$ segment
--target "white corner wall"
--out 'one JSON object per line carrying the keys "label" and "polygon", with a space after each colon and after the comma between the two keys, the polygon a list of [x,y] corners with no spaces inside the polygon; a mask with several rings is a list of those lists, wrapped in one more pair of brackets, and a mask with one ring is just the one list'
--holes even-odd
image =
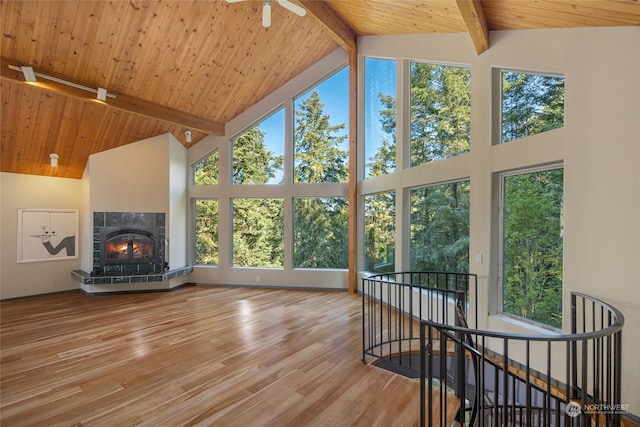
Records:
{"label": "white corner wall", "polygon": [[[82,180],[7,173],[1,173],[0,181],[0,299],[5,299],[64,291],[77,288],[69,273],[80,268],[81,257],[74,259],[18,263],[17,237],[18,233],[18,208],[58,209],[78,209],[80,218],[86,213],[83,201],[86,194],[85,184]],[[85,230],[81,219],[79,226],[81,235]]]}
{"label": "white corner wall", "polygon": [[[188,210],[187,187],[187,151],[174,136],[168,133],[91,155],[89,161],[88,170],[90,186],[90,212],[164,212],[166,216],[167,260],[171,269],[181,268],[187,266],[187,216]],[[87,245],[91,242],[92,235],[83,236]],[[184,283],[188,276],[182,276]]]}

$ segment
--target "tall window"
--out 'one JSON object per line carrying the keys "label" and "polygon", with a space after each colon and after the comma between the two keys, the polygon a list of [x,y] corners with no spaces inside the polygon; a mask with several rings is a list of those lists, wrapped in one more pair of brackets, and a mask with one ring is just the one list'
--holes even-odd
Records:
{"label": "tall window", "polygon": [[[239,267],[284,269],[284,265],[299,269],[348,269],[348,180],[349,68],[344,67],[332,73],[325,79],[262,119],[248,127],[229,141],[229,158],[223,159],[218,155],[228,150],[215,150],[207,157],[193,165],[193,184],[211,186],[195,189],[198,199],[194,198],[195,214],[195,264],[218,265],[220,252],[231,261],[219,268]],[[229,206],[229,214],[218,215],[219,206]],[[225,236],[230,235],[230,241],[219,241],[219,231]],[[234,185],[213,186],[221,182]],[[285,236],[284,229],[293,231]],[[231,166],[219,169],[220,164]]]}
{"label": "tall window", "polygon": [[295,117],[294,140],[294,183],[319,183],[346,182],[348,178],[348,140],[349,94],[348,67],[345,67],[321,83],[294,100]]}
{"label": "tall window", "polygon": [[364,67],[364,135],[365,165],[364,179],[395,172],[396,163],[396,144],[395,140],[396,128],[396,62],[392,60],[369,58],[365,58]]}
{"label": "tall window", "polygon": [[232,165],[233,173],[232,180],[233,184],[277,184],[283,182],[284,125],[284,109],[280,109],[233,140],[233,158]]}
{"label": "tall window", "polygon": [[340,197],[336,198],[294,198],[294,268],[320,268],[343,269],[348,268],[348,199]]}
{"label": "tall window", "polygon": [[195,224],[195,263],[205,265],[218,265],[218,200],[214,199],[200,199],[195,201],[195,213],[196,217]]}
{"label": "tall window", "polygon": [[365,233],[364,256],[365,271],[376,273],[382,273],[395,271],[395,192],[388,192],[364,196],[364,209],[365,213],[364,222]]}
{"label": "tall window", "polygon": [[458,181],[449,183],[410,189],[411,212],[410,217],[410,256],[411,270],[420,271],[469,272],[469,212],[470,190],[469,181]]}
{"label": "tall window", "polygon": [[193,183],[197,185],[214,185],[218,184],[218,178],[219,156],[218,150],[215,150],[202,160],[193,166]]}
{"label": "tall window", "polygon": [[502,196],[501,210],[502,232],[502,311],[506,313],[559,328],[562,324],[563,226],[563,168],[554,168],[503,174],[501,178]]}
{"label": "tall window", "polygon": [[501,143],[507,142],[564,126],[564,99],[565,81],[564,77],[506,71],[501,71],[502,96],[501,109]]}
{"label": "tall window", "polygon": [[412,62],[410,66],[410,114],[411,166],[414,166],[455,156],[470,150],[471,73],[469,68]]}
{"label": "tall window", "polygon": [[233,203],[233,265],[247,267],[272,267],[279,268],[283,267],[284,250],[283,229],[283,217],[284,203],[283,199],[271,198],[234,198]]}

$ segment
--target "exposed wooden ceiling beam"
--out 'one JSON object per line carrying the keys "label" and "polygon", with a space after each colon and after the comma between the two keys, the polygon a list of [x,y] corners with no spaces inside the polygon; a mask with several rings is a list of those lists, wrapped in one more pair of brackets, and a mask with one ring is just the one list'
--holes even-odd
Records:
{"label": "exposed wooden ceiling beam", "polygon": [[[94,93],[62,83],[42,78],[35,82],[26,82],[23,73],[9,67],[19,67],[21,62],[3,57],[0,61],[0,78],[29,85],[84,101],[101,103],[108,107],[114,108],[178,125],[197,131],[219,136],[224,135],[225,129],[224,124],[211,120],[157,104],[141,99],[117,93],[115,98],[110,97],[104,102],[97,100]],[[46,71],[34,69],[35,73],[42,73],[62,80],[73,81],[73,79],[51,73]],[[92,86],[87,84],[76,82],[84,86]]]}
{"label": "exposed wooden ceiling beam", "polygon": [[357,40],[356,33],[341,19],[335,13],[325,2],[313,0],[298,0],[297,2],[305,8],[311,18],[315,20],[317,24],[324,28],[335,41],[349,53],[357,52]]}
{"label": "exposed wooden ceiling beam", "polygon": [[475,48],[478,55],[489,49],[489,33],[487,21],[485,17],[482,5],[480,0],[456,0],[456,3]]}

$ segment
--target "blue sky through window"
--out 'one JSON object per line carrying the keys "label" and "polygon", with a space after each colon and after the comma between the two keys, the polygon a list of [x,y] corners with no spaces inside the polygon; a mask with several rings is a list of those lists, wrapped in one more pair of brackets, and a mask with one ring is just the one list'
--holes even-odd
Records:
{"label": "blue sky through window", "polygon": [[370,164],[374,155],[379,151],[384,138],[391,144],[395,144],[395,136],[384,131],[381,124],[381,116],[380,111],[385,108],[380,100],[380,94],[396,98],[396,65],[395,60],[372,58],[365,58],[364,72],[365,76],[364,114],[365,118],[364,122],[365,168],[365,178],[371,177]]}
{"label": "blue sky through window", "polygon": [[[345,124],[345,128],[340,134],[348,135],[349,115],[349,67],[344,67],[337,72],[296,98],[294,102],[294,109],[298,108],[299,104],[307,98],[313,91],[317,91],[324,106],[324,113],[329,115],[331,125]],[[259,129],[265,133],[265,142],[267,149],[277,155],[284,155],[284,108],[281,108],[258,124]],[[282,182],[283,178],[283,172],[281,169],[277,174],[268,184],[277,184]],[[339,148],[343,150],[348,150],[348,139]]]}
{"label": "blue sky through window", "polygon": [[[284,155],[284,108],[281,108],[258,124],[258,128],[265,133],[264,139],[267,149],[272,152],[275,156],[280,156]],[[276,174],[274,178],[270,179],[266,184],[278,184],[282,182],[284,174],[283,170],[281,168]]]}

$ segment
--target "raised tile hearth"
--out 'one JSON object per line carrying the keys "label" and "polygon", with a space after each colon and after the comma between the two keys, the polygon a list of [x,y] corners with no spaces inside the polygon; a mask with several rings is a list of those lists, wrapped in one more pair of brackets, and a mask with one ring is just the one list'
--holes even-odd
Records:
{"label": "raised tile hearth", "polygon": [[81,289],[88,293],[126,292],[132,291],[169,290],[172,286],[171,280],[188,274],[194,270],[192,266],[185,267],[172,270],[168,270],[161,274],[157,274],[120,276],[93,276],[89,273],[81,270],[75,270],[71,272],[71,277],[81,285]]}

